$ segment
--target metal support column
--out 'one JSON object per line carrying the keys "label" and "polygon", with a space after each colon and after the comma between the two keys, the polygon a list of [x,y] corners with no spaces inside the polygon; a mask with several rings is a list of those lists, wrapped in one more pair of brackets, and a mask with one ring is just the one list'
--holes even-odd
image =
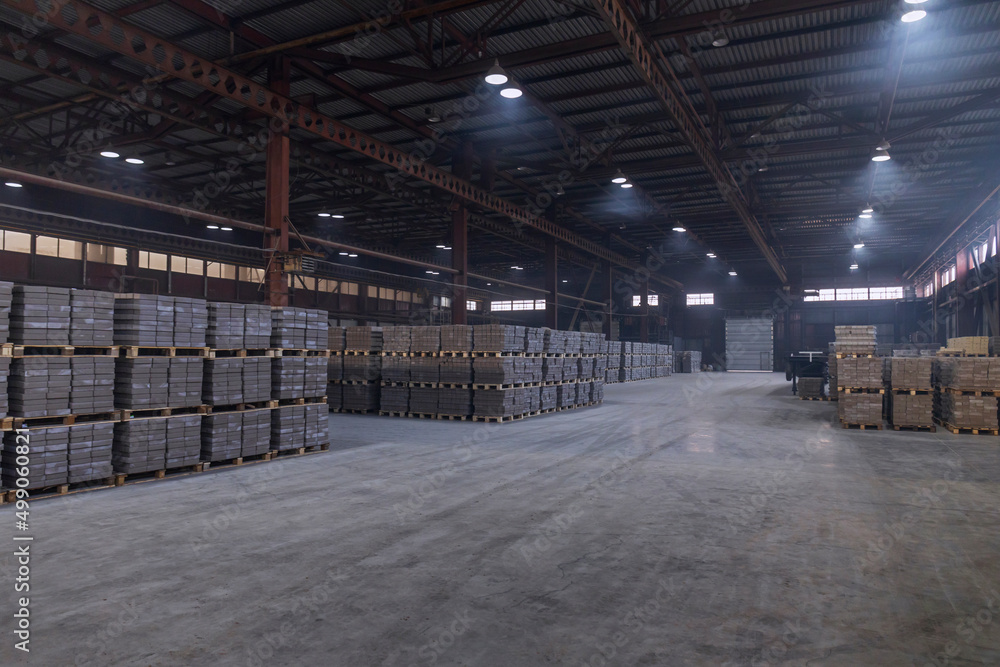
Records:
{"label": "metal support column", "polygon": [[648,278],[640,284],[641,308],[640,331],[640,342],[646,343],[649,342],[649,322],[650,314],[648,301],[649,289]]}
{"label": "metal support column", "polygon": [[[461,200],[457,200],[452,215],[452,268],[456,270],[452,277],[452,295],[451,318],[452,324],[467,324],[468,247],[468,212],[465,205]],[[461,151],[454,156],[453,171],[455,175],[467,181],[471,180],[474,157],[473,143],[467,141],[462,144]]]}
{"label": "metal support column", "polygon": [[[290,142],[288,134],[288,124],[272,119],[266,153],[265,235],[264,244],[267,265],[266,288],[268,303],[272,306],[288,306],[288,284],[281,256],[289,250],[289,229],[288,225],[289,197]],[[268,68],[268,83],[271,89],[283,95],[289,95],[290,68],[289,59],[279,56],[272,59]]]}
{"label": "metal support column", "polygon": [[547,293],[545,325],[552,329],[558,329],[558,271],[557,246],[554,238],[547,238],[545,248],[545,288]]}

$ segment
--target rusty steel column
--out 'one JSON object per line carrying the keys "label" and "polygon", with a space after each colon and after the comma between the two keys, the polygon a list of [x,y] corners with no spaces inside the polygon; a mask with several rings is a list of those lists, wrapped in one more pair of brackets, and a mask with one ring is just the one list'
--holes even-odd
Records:
{"label": "rusty steel column", "polygon": [[558,272],[557,247],[555,239],[550,237],[546,239],[545,252],[545,288],[547,293],[545,325],[552,329],[558,329]]}
{"label": "rusty steel column", "polygon": [[[288,134],[288,124],[271,118],[269,139],[266,149],[265,233],[264,244],[268,269],[265,280],[268,303],[272,306],[288,306],[288,282],[280,256],[289,250],[289,230],[288,226],[289,198],[290,141]],[[290,68],[288,59],[279,56],[272,59],[268,68],[268,86],[282,95],[289,95]]]}

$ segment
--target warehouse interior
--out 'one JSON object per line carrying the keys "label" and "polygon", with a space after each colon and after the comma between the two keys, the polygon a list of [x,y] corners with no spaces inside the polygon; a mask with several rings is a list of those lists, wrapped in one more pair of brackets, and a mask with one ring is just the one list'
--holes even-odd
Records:
{"label": "warehouse interior", "polygon": [[15,549],[0,558],[7,583],[0,664],[86,665],[999,665],[1000,345],[1000,2],[972,0],[0,0],[0,511]]}

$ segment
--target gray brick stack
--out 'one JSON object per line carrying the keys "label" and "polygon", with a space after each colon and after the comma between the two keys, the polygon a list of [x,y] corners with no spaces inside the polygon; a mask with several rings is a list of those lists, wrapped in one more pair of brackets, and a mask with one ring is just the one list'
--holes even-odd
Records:
{"label": "gray brick stack", "polygon": [[253,304],[246,304],[244,308],[245,319],[242,347],[246,349],[264,349],[269,348],[272,331],[271,309],[269,305]]}
{"label": "gray brick stack", "polygon": [[9,341],[10,329],[10,319],[13,289],[13,283],[4,281],[0,281],[0,343],[5,343]]}
{"label": "gray brick stack", "polygon": [[72,377],[70,395],[70,410],[72,414],[87,414],[109,412],[115,409],[114,395],[116,358],[107,356],[100,357],[82,356],[73,356],[71,360]]}
{"label": "gray brick stack", "polygon": [[320,310],[305,310],[306,318],[305,349],[316,350],[327,349],[329,332],[329,327],[328,312]]}
{"label": "gray brick stack", "polygon": [[244,401],[243,392],[245,358],[233,357],[229,358],[204,359],[202,402],[206,404],[215,406],[236,404]]}
{"label": "gray brick stack", "polygon": [[271,409],[271,450],[282,451],[305,447],[306,437],[306,406],[290,406]]}
{"label": "gray brick stack", "polygon": [[70,290],[66,288],[15,285],[12,290],[12,296],[10,316],[10,342],[26,345],[69,345],[69,338],[71,309],[70,302]]}
{"label": "gray brick stack", "polygon": [[182,347],[205,347],[207,343],[206,339],[208,324],[208,316],[207,301],[200,299],[181,297],[174,297],[173,312],[173,341],[170,345]]}
{"label": "gray brick stack", "polygon": [[173,305],[171,297],[135,294],[117,294],[115,299],[114,314],[114,343],[118,345],[139,346],[170,346],[173,342]]}
{"label": "gray brick stack", "polygon": [[380,389],[380,411],[389,412],[405,412],[409,411],[409,400],[410,388],[406,386],[382,386]]}
{"label": "gray brick stack", "polygon": [[30,449],[30,466],[21,466],[17,464],[17,446],[24,443],[24,438],[19,444],[17,440],[18,433],[10,431],[3,434],[3,449],[0,455],[0,481],[5,488],[12,489],[17,488],[18,469],[28,467],[27,484],[24,488],[35,489],[68,483],[68,469],[69,427],[30,428],[28,437]]}
{"label": "gray brick stack", "polygon": [[271,368],[271,399],[280,399],[300,398],[305,396],[305,374],[306,358],[297,356],[273,357]]}
{"label": "gray brick stack", "polygon": [[57,416],[70,414],[70,394],[72,382],[71,358],[67,357],[24,357],[12,359],[8,383],[9,413],[14,417],[29,417]]}
{"label": "gray brick stack", "polygon": [[129,421],[116,423],[114,427],[114,434],[112,464],[115,472],[125,474],[145,472],[166,469],[167,418],[157,417],[158,418],[133,419]]}
{"label": "gray brick stack", "polygon": [[270,341],[270,346],[274,348],[295,349],[306,349],[307,314],[305,309],[289,307],[272,307],[271,312],[271,323],[272,327]]}
{"label": "gray brick stack", "polygon": [[523,352],[525,348],[525,327],[521,326],[493,324],[489,325],[473,325],[473,350],[483,352]]}
{"label": "gray brick stack", "polygon": [[241,438],[241,445],[240,456],[245,457],[258,455],[270,451],[271,425],[271,409],[257,409],[242,412]]}
{"label": "gray brick stack", "polygon": [[271,400],[271,375],[272,357],[248,357],[243,360],[242,391],[243,401],[250,403],[262,402]]}
{"label": "gray brick stack", "polygon": [[328,349],[335,351],[344,351],[346,342],[345,335],[345,328],[340,326],[331,326],[328,327]]}
{"label": "gray brick stack", "polygon": [[167,444],[164,464],[166,469],[195,465],[200,461],[201,443],[201,431],[202,415],[179,415],[165,418]]}
{"label": "gray brick stack", "polygon": [[303,395],[308,398],[319,397],[325,395],[326,391],[328,361],[326,357],[315,356],[305,357],[304,378],[304,391]]}
{"label": "gray brick stack", "polygon": [[202,405],[202,399],[204,366],[203,359],[199,357],[175,357],[169,359],[168,382],[168,407],[191,407]]}
{"label": "gray brick stack", "polygon": [[411,331],[411,352],[437,353],[442,350],[441,341],[441,326],[420,326],[418,327],[413,327]]}
{"label": "gray brick stack", "polygon": [[69,427],[68,454],[68,474],[67,483],[71,484],[95,480],[105,480],[113,475],[112,453],[114,430],[114,422],[100,422],[91,424],[80,424]]}
{"label": "gray brick stack", "polygon": [[0,357],[0,418],[7,416],[9,412],[8,389],[8,379],[10,371],[11,357]]}
{"label": "gray brick stack", "polygon": [[354,326],[345,328],[345,350],[354,351],[382,352],[383,348],[383,331],[381,327],[365,326]]}
{"label": "gray brick stack", "polygon": [[141,410],[154,408],[175,407],[168,404],[170,399],[169,384],[170,359],[165,357],[143,357],[130,359],[120,358],[116,360],[115,386],[114,391],[116,407]]}
{"label": "gray brick stack", "polygon": [[114,342],[114,309],[115,299],[112,293],[92,290],[72,289],[70,293],[70,344],[77,346],[111,346]]}
{"label": "gray brick stack", "polygon": [[472,351],[473,347],[473,327],[468,325],[448,325],[440,327],[440,348],[442,351],[455,352],[465,352]]}
{"label": "gray brick stack", "polygon": [[305,424],[304,447],[313,447],[325,444],[329,444],[330,440],[329,429],[329,417],[327,406],[322,404],[306,405],[304,418]]}
{"label": "gray brick stack", "polygon": [[411,351],[411,331],[412,327],[406,326],[388,326],[382,328],[382,336],[383,344],[382,351],[387,352],[398,352],[403,353]]}
{"label": "gray brick stack", "polygon": [[208,319],[207,323],[206,342],[209,347],[220,349],[238,349],[244,347],[245,333],[247,317],[246,307],[242,304],[209,302],[207,306]]}
{"label": "gray brick stack", "polygon": [[228,412],[203,416],[201,427],[201,441],[200,458],[204,461],[219,461],[233,459],[242,456],[243,436],[242,430],[244,417],[242,412]]}

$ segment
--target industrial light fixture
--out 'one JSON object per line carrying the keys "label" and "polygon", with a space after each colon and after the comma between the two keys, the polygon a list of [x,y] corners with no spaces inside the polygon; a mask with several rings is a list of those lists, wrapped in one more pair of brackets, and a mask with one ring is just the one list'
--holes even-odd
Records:
{"label": "industrial light fixture", "polygon": [[507,83],[509,79],[504,69],[499,64],[498,59],[495,59],[495,63],[488,71],[485,76],[486,83],[493,85],[501,85]]}
{"label": "industrial light fixture", "polygon": [[331,217],[331,214],[324,212],[322,212],[318,214],[318,217],[322,217],[326,218]]}
{"label": "industrial light fixture", "polygon": [[623,172],[619,169],[618,169],[615,176],[611,180],[612,183],[617,184],[622,184],[628,181]]}
{"label": "industrial light fixture", "polygon": [[706,255],[707,257],[712,258],[716,258],[716,255],[712,252],[708,252]]}
{"label": "industrial light fixture", "polygon": [[627,182],[621,183],[620,187],[624,189],[629,189],[633,187],[632,183],[625,181]]}
{"label": "industrial light fixture", "polygon": [[510,99],[515,99],[521,97],[523,93],[521,89],[515,84],[511,83],[501,90],[500,95],[505,98]]}
{"label": "industrial light fixture", "polygon": [[712,42],[713,47],[722,47],[726,46],[729,42],[729,40],[725,33],[720,31],[714,34],[714,38]]}
{"label": "industrial light fixture", "polygon": [[352,258],[356,258],[359,256],[355,253],[349,253],[348,257]]}
{"label": "industrial light fixture", "polygon": [[568,283],[569,281],[566,279],[564,279],[560,282],[564,283]]}
{"label": "industrial light fixture", "polygon": [[513,265],[513,266],[509,267],[514,270],[523,270],[523,267],[521,267],[517,265]]}
{"label": "industrial light fixture", "polygon": [[214,230],[218,230],[220,226],[216,225],[207,225],[207,229]]}
{"label": "industrial light fixture", "polygon": [[345,216],[341,214],[331,214],[330,217],[334,219],[344,219]]}
{"label": "industrial light fixture", "polygon": [[769,168],[766,164],[764,165],[763,165],[758,168],[758,172],[764,172],[769,170]]}
{"label": "industrial light fixture", "polygon": [[905,23],[912,23],[920,20],[926,17],[927,12],[923,10],[913,10],[902,15],[901,21]]}
{"label": "industrial light fixture", "polygon": [[865,244],[862,242],[858,242],[853,245],[854,249],[860,249],[865,247]]}
{"label": "industrial light fixture", "polygon": [[678,232],[686,232],[686,228],[682,226],[678,225],[673,227],[673,231]]}
{"label": "industrial light fixture", "polygon": [[450,246],[446,246],[442,249],[447,250],[452,250],[452,247]]}
{"label": "industrial light fixture", "polygon": [[876,147],[875,153],[871,159],[876,162],[881,162],[890,160],[891,158],[888,152],[890,145],[887,141],[883,141]]}
{"label": "industrial light fixture", "polygon": [[24,186],[23,185],[17,182],[9,181],[5,183],[6,186],[12,188],[21,188]]}
{"label": "industrial light fixture", "polygon": [[219,228],[222,231],[233,231],[233,227],[223,226]]}
{"label": "industrial light fixture", "polygon": [[850,265],[850,270],[857,270],[859,267],[859,265],[855,263],[855,264]]}
{"label": "industrial light fixture", "polygon": [[557,184],[557,187],[555,193],[556,196],[561,196],[565,194],[565,190],[561,184]]}
{"label": "industrial light fixture", "polygon": [[447,245],[443,244],[439,244],[435,246],[438,249],[445,249]]}
{"label": "industrial light fixture", "polygon": [[872,218],[872,214],[870,213],[861,213],[858,218],[866,219],[870,219]]}
{"label": "industrial light fixture", "polygon": [[130,164],[139,165],[144,164],[144,161],[142,159],[134,157],[130,157],[125,159],[126,162]]}
{"label": "industrial light fixture", "polygon": [[339,255],[342,256],[347,256],[350,254],[347,252],[339,252]]}
{"label": "industrial light fixture", "polygon": [[108,150],[109,151],[104,151],[100,152],[100,156],[107,158],[117,158],[121,156],[116,152]]}
{"label": "industrial light fixture", "polygon": [[921,4],[927,1],[928,0],[906,0],[904,1],[908,4]]}
{"label": "industrial light fixture", "polygon": [[737,272],[735,270],[731,270],[727,273],[731,276],[737,276]]}
{"label": "industrial light fixture", "polygon": [[866,204],[866,206],[862,211],[862,213],[869,214],[873,213],[873,208],[870,204]]}

